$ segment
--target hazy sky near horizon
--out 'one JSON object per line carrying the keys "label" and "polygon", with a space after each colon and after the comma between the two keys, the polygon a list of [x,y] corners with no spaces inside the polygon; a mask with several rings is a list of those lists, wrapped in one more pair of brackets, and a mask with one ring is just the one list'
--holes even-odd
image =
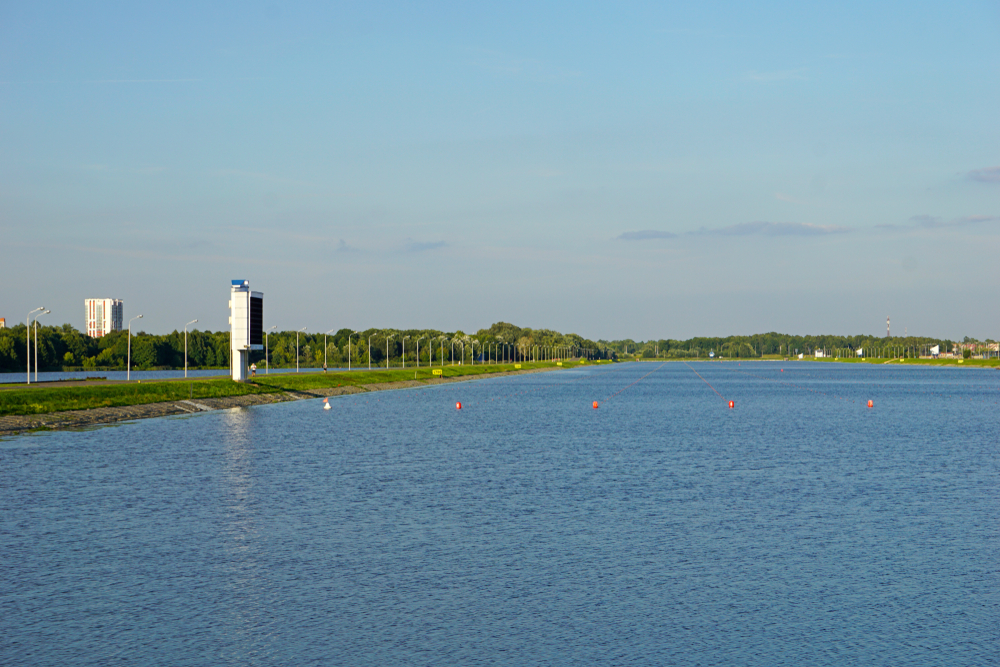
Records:
{"label": "hazy sky near horizon", "polygon": [[1000,310],[996,305],[1000,240],[1000,2],[958,2],[556,3],[1,3],[0,8],[0,316],[15,323],[40,304],[54,311],[41,322],[83,327],[85,297],[123,298],[127,318],[143,313],[142,330],[164,334],[197,317],[200,328],[226,329],[229,279],[244,278],[265,294],[265,321],[284,330],[386,327],[476,331],[499,320],[599,338],[676,338],[761,332],[881,334],[888,314],[896,334],[1000,338]]}

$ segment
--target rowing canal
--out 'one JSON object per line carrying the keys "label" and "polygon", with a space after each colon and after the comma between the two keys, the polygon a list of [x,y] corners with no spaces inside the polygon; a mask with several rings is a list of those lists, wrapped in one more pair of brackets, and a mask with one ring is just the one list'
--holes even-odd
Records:
{"label": "rowing canal", "polygon": [[332,398],[330,411],[314,400],[143,421],[85,431],[35,434],[0,440],[0,665],[55,665],[982,665],[999,663],[1000,575],[1000,371],[791,362],[611,365]]}

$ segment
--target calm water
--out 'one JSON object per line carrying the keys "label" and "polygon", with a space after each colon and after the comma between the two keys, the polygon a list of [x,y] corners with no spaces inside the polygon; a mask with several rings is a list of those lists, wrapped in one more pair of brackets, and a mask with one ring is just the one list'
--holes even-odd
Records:
{"label": "calm water", "polygon": [[619,365],[332,399],[330,412],[317,400],[138,422],[84,432],[41,434],[0,441],[0,665],[35,665],[982,665],[999,663],[1000,371],[800,363],[711,363]]}

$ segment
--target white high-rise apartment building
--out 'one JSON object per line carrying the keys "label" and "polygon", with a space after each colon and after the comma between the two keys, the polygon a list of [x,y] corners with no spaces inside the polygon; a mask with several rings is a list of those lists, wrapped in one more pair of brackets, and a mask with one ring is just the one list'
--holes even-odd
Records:
{"label": "white high-rise apartment building", "polygon": [[123,302],[119,299],[85,299],[86,315],[86,334],[92,337],[101,337],[113,331],[121,331],[123,327]]}

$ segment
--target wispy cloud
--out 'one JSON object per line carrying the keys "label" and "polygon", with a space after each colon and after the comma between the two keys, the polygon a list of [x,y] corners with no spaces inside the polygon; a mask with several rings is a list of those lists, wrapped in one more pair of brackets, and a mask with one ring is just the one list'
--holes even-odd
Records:
{"label": "wispy cloud", "polygon": [[[848,227],[832,225],[819,225],[808,223],[754,221],[717,228],[705,228],[684,232],[682,236],[764,236],[768,237],[785,236],[820,236],[849,233],[854,230]],[[616,238],[620,240],[633,241],[676,238],[681,235],[669,232],[656,230],[643,230],[623,233]]]}
{"label": "wispy cloud", "polygon": [[670,232],[655,230],[643,230],[639,231],[625,232],[617,237],[618,240],[635,241],[670,238],[676,238],[678,235]]}
{"label": "wispy cloud", "polygon": [[994,166],[996,167],[991,167],[979,169],[968,172],[967,177],[971,180],[982,182],[996,183],[1000,183],[1000,166]]}
{"label": "wispy cloud", "polygon": [[892,231],[911,231],[919,229],[929,230],[934,229],[940,229],[957,228],[989,222],[995,222],[1000,221],[1000,216],[972,215],[946,220],[941,217],[922,214],[913,216],[904,224],[884,224],[876,225],[877,228]]}
{"label": "wispy cloud", "polygon": [[407,252],[422,252],[446,247],[448,244],[444,241],[424,242],[420,242],[408,239],[404,247]]}
{"label": "wispy cloud", "polygon": [[84,83],[105,84],[119,84],[142,83],[176,83],[199,82],[204,80],[199,78],[185,78],[181,79],[113,79],[85,80]]}
{"label": "wispy cloud", "polygon": [[923,228],[936,228],[948,225],[940,217],[927,215],[925,214],[911,217],[909,222],[913,225]]}
{"label": "wispy cloud", "polygon": [[807,72],[806,68],[797,68],[799,69],[766,72],[750,71],[745,76],[746,80],[758,82],[773,82],[795,80],[808,80]]}
{"label": "wispy cloud", "polygon": [[752,222],[740,223],[720,228],[710,229],[702,228],[689,234],[700,235],[733,236],[749,236],[753,235],[766,236],[819,236],[848,233],[852,228],[833,225],[819,225],[808,223],[778,222],[756,221]]}
{"label": "wispy cloud", "polygon": [[214,176],[225,177],[237,177],[258,180],[271,183],[312,187],[317,187],[314,183],[278,176],[260,172],[256,172],[234,169],[219,169],[209,173]]}

